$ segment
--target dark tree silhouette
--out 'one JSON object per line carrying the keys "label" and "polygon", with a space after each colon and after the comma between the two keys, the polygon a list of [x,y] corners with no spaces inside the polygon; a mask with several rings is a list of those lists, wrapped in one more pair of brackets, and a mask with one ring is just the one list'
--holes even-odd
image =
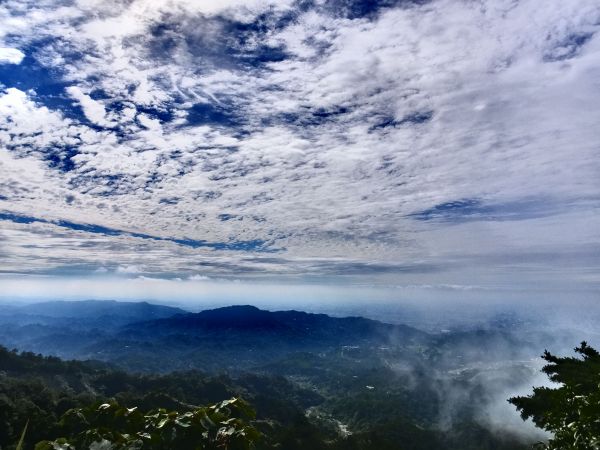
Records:
{"label": "dark tree silhouette", "polygon": [[575,350],[581,357],[558,357],[545,350],[543,357],[548,363],[542,369],[548,376],[550,380],[561,385],[557,388],[535,387],[532,395],[524,397],[513,397],[508,401],[516,406],[524,420],[530,418],[539,427],[552,433],[552,438],[546,443],[539,443],[537,448],[552,450],[593,450],[600,449],[600,353],[583,342]]}

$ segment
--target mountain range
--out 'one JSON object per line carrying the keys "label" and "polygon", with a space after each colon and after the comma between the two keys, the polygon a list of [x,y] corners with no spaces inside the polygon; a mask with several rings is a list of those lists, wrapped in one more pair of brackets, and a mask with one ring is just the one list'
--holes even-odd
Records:
{"label": "mountain range", "polygon": [[[79,387],[93,386],[93,392],[121,392],[128,404],[156,406],[156,402],[145,399],[142,386],[155,386],[158,380],[169,380],[170,397],[186,403],[190,400],[184,385],[196,392],[198,380],[213,377],[201,390],[209,401],[230,395],[222,386],[231,384],[225,377],[234,377],[235,393],[251,399],[259,411],[269,411],[269,419],[294,418],[284,426],[293,428],[298,435],[319,432],[325,441],[351,445],[350,432],[358,449],[396,449],[398,440],[408,443],[406,449],[440,448],[440,441],[449,449],[474,450],[524,449],[520,438],[508,431],[499,439],[489,424],[481,420],[480,413],[500,399],[506,405],[503,389],[530,379],[538,369],[523,358],[530,347],[530,336],[504,327],[491,329],[430,334],[405,325],[390,324],[362,317],[336,317],[299,311],[267,311],[249,305],[224,307],[193,313],[174,307],[134,302],[79,301],[0,306],[0,344],[6,347],[68,359],[87,360],[85,380],[72,380]],[[82,371],[78,363],[62,366],[60,378],[48,369],[37,374],[47,386],[59,387]],[[294,437],[294,445],[288,443],[286,448],[321,448]],[[39,357],[27,352],[19,361],[26,366]],[[53,359],[45,359],[43,365],[61,365]],[[502,358],[506,360],[499,373],[497,365]],[[103,375],[94,375],[96,370],[110,371]],[[174,408],[178,405],[170,399],[164,399]],[[264,383],[282,387],[273,390]],[[8,368],[0,365],[0,376]],[[140,386],[134,397],[132,386]],[[276,400],[286,394],[289,401]],[[16,358],[6,353],[9,362]]]}

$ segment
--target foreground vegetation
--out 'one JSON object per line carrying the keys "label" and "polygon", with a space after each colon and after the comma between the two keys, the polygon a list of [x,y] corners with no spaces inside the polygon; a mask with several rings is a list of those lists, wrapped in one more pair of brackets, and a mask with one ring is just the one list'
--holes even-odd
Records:
{"label": "foreground vegetation", "polygon": [[[403,411],[400,398],[391,399],[383,392],[371,396],[354,391],[337,399],[326,398],[281,376],[245,374],[233,378],[224,375],[212,376],[196,371],[156,376],[127,373],[97,362],[63,361],[55,357],[46,357],[27,352],[21,353],[0,347],[0,447],[5,450],[14,450],[25,424],[29,423],[23,446],[24,450],[43,450],[99,449],[109,448],[172,449],[225,448],[286,449],[337,450],[438,449],[526,449],[522,443],[509,439],[494,439],[490,432],[472,422],[457,423],[452,433],[417,425],[409,410]],[[318,414],[307,418],[306,410],[328,404],[326,410],[335,409],[352,424],[353,433],[343,434],[332,419]],[[247,399],[255,410],[255,414],[239,397]]]}
{"label": "foreground vegetation", "polygon": [[[205,449],[223,442],[221,438],[245,437],[256,443],[257,448],[276,448],[278,444],[288,449],[313,448],[327,448],[324,435],[305,418],[301,405],[306,401],[315,402],[313,393],[301,390],[281,377],[259,377],[249,374],[235,380],[226,376],[209,376],[198,371],[158,376],[128,374],[105,365],[91,362],[63,361],[54,357],[45,357],[28,352],[19,353],[0,347],[0,448],[10,450],[15,448],[25,424],[29,423],[23,446],[25,450],[34,448],[35,444],[42,441],[55,442],[41,447],[68,449],[67,442],[79,448],[94,437],[108,440],[113,439],[128,448],[136,448],[143,443],[144,448],[173,448],[163,443],[156,447],[157,435],[179,429],[185,430],[180,439],[191,441],[207,432],[203,437]],[[255,415],[243,400],[236,399],[240,394],[246,396],[261,412]],[[177,448],[185,449],[185,445],[178,441]],[[211,423],[209,431],[204,427]]]}
{"label": "foreground vegetation", "polygon": [[525,397],[515,397],[508,400],[520,410],[523,419],[531,418],[537,426],[553,434],[549,442],[538,444],[538,448],[548,450],[600,450],[600,353],[583,342],[575,351],[582,357],[558,357],[546,351],[542,357],[549,363],[541,370],[546,373],[551,381],[560,384],[556,388],[536,387],[532,395]]}
{"label": "foreground vegetation", "polygon": [[161,409],[143,413],[137,407],[129,408],[123,407],[114,401],[85,408],[72,409],[63,415],[59,423],[59,428],[68,436],[51,441],[42,441],[35,446],[36,450],[110,449],[115,450],[138,449],[154,450],[173,449],[189,450],[212,449],[249,450],[254,448],[262,435],[243,419],[254,419],[254,412],[242,399],[234,398],[206,407],[202,407],[183,413]]}
{"label": "foreground vegetation", "polygon": [[[379,422],[371,409],[372,403],[360,403],[361,419],[372,428],[364,433],[341,435],[332,432],[321,422],[309,422],[300,406],[302,398],[312,395],[280,377],[262,378],[252,375],[234,380],[224,376],[212,377],[196,372],[155,377],[127,374],[98,363],[88,362],[62,361],[57,358],[13,351],[0,347],[0,448],[47,450],[110,449],[181,450],[218,449],[239,450],[284,448],[339,449],[370,449],[453,448],[454,444],[439,434],[432,433],[396,416],[393,421]],[[536,387],[530,396],[509,398],[521,413],[523,419],[532,419],[537,426],[553,434],[548,442],[535,444],[538,448],[549,450],[600,450],[600,353],[583,342],[575,351],[582,357],[558,357],[546,351],[543,357],[548,363],[543,370],[557,387]],[[230,396],[236,392],[244,392],[255,400],[265,414],[259,415],[242,399],[235,397],[206,406],[195,406],[218,396]],[[517,444],[497,442],[497,448],[517,448]],[[341,400],[337,407],[344,408]]]}

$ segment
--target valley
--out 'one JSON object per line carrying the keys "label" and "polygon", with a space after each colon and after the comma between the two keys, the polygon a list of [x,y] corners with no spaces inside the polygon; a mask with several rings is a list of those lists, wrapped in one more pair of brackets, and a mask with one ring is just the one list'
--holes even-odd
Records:
{"label": "valley", "polygon": [[[495,328],[437,333],[428,333],[405,325],[385,323],[360,317],[335,317],[298,311],[267,311],[251,306],[232,306],[192,313],[180,309],[144,303],[86,302],[52,302],[28,306],[4,307],[0,314],[0,344],[9,349],[17,349],[35,360],[37,352],[59,365],[57,357],[67,360],[79,360],[77,367],[103,371],[104,375],[74,375],[60,380],[37,373],[50,388],[103,397],[120,396],[130,403],[154,405],[148,398],[161,399],[169,405],[217,401],[232,395],[240,395],[251,403],[265,420],[277,422],[284,428],[292,425],[281,418],[282,408],[313,431],[324,448],[345,444],[347,448],[370,449],[398,448],[396,443],[401,440],[403,449],[438,448],[432,442],[442,442],[447,449],[523,449],[543,435],[524,423],[505,400],[523,386],[531,385],[538,375],[540,364],[536,357],[536,344],[528,333]],[[197,392],[197,382],[204,386],[201,397],[189,397],[189,390]],[[134,385],[148,383],[155,386],[142,391]]]}

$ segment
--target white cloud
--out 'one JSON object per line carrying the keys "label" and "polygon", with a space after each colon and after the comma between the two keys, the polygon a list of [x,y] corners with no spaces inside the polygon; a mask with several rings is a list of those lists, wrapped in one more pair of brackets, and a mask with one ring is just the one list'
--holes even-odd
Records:
{"label": "white cloud", "polygon": [[4,63],[15,64],[20,64],[25,57],[24,53],[18,49],[4,47],[0,47],[0,64]]}
{"label": "white cloud", "polygon": [[210,280],[210,277],[204,275],[196,274],[195,275],[189,276],[188,279],[190,281],[203,281]]}
{"label": "white cloud", "polygon": [[[61,62],[68,94],[79,103],[88,121],[110,129],[98,130],[43,106],[34,93],[10,88],[0,98],[0,162],[20,189],[0,185],[12,211],[166,237],[222,243],[261,239],[282,250],[271,259],[252,252],[184,248],[168,242],[108,236],[78,235],[56,241],[64,260],[105,264],[115,253],[124,268],[144,266],[144,273],[177,273],[188,279],[199,269],[192,264],[209,264],[206,277],[250,275],[331,276],[336,273],[378,272],[416,284],[472,285],[475,274],[490,285],[511,283],[511,277],[531,284],[555,275],[571,282],[572,278],[556,260],[600,243],[597,208],[599,199],[598,109],[599,9],[594,1],[552,4],[540,11],[538,2],[491,0],[478,3],[438,0],[419,7],[384,9],[375,20],[335,18],[318,8],[296,13],[295,20],[260,35],[250,35],[242,46],[215,12],[222,12],[228,20],[251,21],[267,3],[177,1],[166,5],[143,1],[105,6],[95,1],[80,1],[77,6],[48,12],[48,21],[38,20],[43,8],[33,8],[21,19],[32,26],[10,25],[26,44],[43,35],[59,40],[34,52],[40,62]],[[462,199],[479,199],[484,206],[500,205],[509,210],[527,199],[550,205],[548,217],[451,223],[418,221],[410,214]],[[284,48],[282,61],[253,64],[252,56],[266,44]],[[14,267],[29,269],[43,264],[26,262],[37,254],[11,243]],[[61,172],[48,164],[48,149],[59,146],[72,165]],[[76,246],[88,237],[98,244],[94,251]],[[585,278],[591,263],[582,261],[576,266]],[[543,265],[531,255],[556,254]],[[77,200],[66,206],[63,197],[75,192]],[[514,260],[510,268],[503,258],[508,248]],[[24,167],[36,168],[25,178],[17,174]],[[146,253],[130,253],[124,240]],[[96,90],[104,92],[102,101],[89,96]],[[57,265],[48,257],[45,266]],[[197,114],[197,123],[186,123]]]}
{"label": "white cloud", "polygon": [[66,90],[81,106],[86,117],[93,123],[98,125],[110,127],[116,124],[107,120],[107,114],[105,108],[102,103],[93,99],[87,94],[83,93],[81,89],[75,86],[69,86]]}
{"label": "white cloud", "polygon": [[118,266],[116,270],[117,273],[126,274],[134,274],[143,273],[144,271],[143,267],[138,266],[134,265],[126,265],[124,266]]}

